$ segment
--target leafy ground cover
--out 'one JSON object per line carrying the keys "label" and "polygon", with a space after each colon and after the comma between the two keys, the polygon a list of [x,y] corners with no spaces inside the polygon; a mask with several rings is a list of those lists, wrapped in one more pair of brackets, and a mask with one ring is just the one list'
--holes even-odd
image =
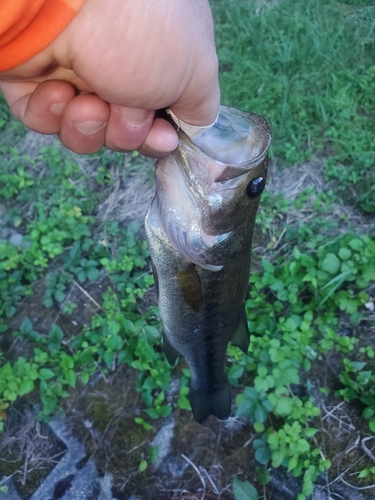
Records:
{"label": "leafy ground cover", "polygon": [[[299,478],[298,500],[308,498],[317,482],[329,490],[330,485],[346,482],[365,493],[373,488],[375,469],[372,440],[375,429],[374,353],[375,243],[374,93],[375,75],[373,38],[375,5],[370,4],[291,0],[247,2],[214,0],[212,4],[215,18],[224,103],[266,115],[274,132],[269,190],[263,195],[254,247],[253,267],[246,306],[252,336],[248,354],[229,348],[227,372],[235,395],[234,413],[244,427],[242,447],[245,459],[221,467],[228,472],[216,483],[212,478],[202,485],[210,498],[279,498],[271,486],[278,469]],[[7,435],[13,408],[21,401],[31,401],[38,421],[46,421],[56,414],[71,413],[75,394],[87,391],[100,375],[102,392],[109,391],[102,382],[125,368],[134,390],[132,404],[127,408],[126,429],[137,437],[129,443],[129,485],[117,484],[118,492],[141,493],[154,479],[152,469],[158,450],[149,444],[166,417],[177,413],[183,423],[190,419],[188,396],[189,373],[182,361],[174,371],[166,363],[160,345],[160,324],[146,246],[139,221],[134,221],[134,207],[119,210],[117,200],[131,196],[125,184],[141,177],[141,192],[152,191],[148,165],[136,154],[125,156],[103,151],[86,159],[68,153],[51,140],[39,141],[10,118],[4,102],[0,100],[0,335],[0,431]],[[100,406],[97,396],[85,395],[95,425],[106,435],[108,428],[108,402]],[[184,498],[183,489],[199,495],[190,481],[167,495]],[[359,436],[357,444],[347,451],[352,435]],[[140,213],[147,208],[135,197]]]}

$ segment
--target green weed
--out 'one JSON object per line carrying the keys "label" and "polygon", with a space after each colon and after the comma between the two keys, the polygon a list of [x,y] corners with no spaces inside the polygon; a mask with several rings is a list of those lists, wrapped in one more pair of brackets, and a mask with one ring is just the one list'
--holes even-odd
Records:
{"label": "green weed", "polygon": [[[369,296],[364,290],[375,280],[375,242],[368,237],[347,234],[330,240],[315,250],[316,243],[307,237],[299,248],[295,246],[289,257],[279,257],[274,264],[263,258],[261,272],[253,272],[250,278],[251,287],[246,305],[249,327],[252,334],[248,356],[245,356],[232,347],[229,352],[234,362],[228,372],[229,381],[237,387],[242,379],[251,381],[237,397],[237,416],[249,419],[259,436],[253,443],[256,458],[261,465],[283,466],[295,476],[304,476],[300,500],[309,495],[313,484],[319,474],[330,467],[330,460],[323,456],[316,444],[316,434],[318,430],[314,423],[319,414],[319,410],[308,390],[302,389],[303,379],[301,373],[306,377],[315,359],[323,359],[325,354],[333,350],[350,354],[356,346],[357,338],[339,335],[339,324],[336,311],[340,310],[347,314],[353,324],[357,324],[364,312]],[[361,380],[349,378],[351,390],[362,388],[362,400],[372,401],[372,408],[375,412],[374,398],[369,388],[372,382],[368,371],[361,371]],[[345,360],[347,371],[362,370],[365,365]],[[347,398],[354,394],[347,389],[339,393]],[[348,379],[348,375],[341,374],[340,380]],[[368,410],[367,417],[373,414]]]}

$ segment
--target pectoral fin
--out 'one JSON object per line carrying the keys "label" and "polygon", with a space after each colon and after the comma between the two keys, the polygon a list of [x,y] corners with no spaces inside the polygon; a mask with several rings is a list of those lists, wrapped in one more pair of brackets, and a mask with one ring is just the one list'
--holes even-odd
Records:
{"label": "pectoral fin", "polygon": [[247,319],[244,307],[242,312],[239,316],[235,331],[232,338],[231,337],[231,342],[236,346],[240,348],[245,355],[248,351],[250,340],[250,332],[249,334]]}
{"label": "pectoral fin", "polygon": [[178,352],[171,344],[165,332],[163,332],[163,349],[168,362],[171,366],[175,366],[177,358],[179,357],[179,353]]}
{"label": "pectoral fin", "polygon": [[197,272],[194,264],[190,264],[182,270],[177,272],[177,281],[182,294],[183,298],[185,302],[193,311],[197,313],[201,309],[203,301],[202,294],[202,286],[200,278]]}

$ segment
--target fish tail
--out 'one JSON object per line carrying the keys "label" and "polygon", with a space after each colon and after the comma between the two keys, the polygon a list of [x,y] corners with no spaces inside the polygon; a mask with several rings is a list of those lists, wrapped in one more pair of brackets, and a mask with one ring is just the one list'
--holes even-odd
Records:
{"label": "fish tail", "polygon": [[211,414],[222,421],[229,417],[231,410],[231,398],[229,382],[227,381],[217,389],[208,391],[200,390],[191,390],[189,398],[194,418],[198,423],[203,423]]}

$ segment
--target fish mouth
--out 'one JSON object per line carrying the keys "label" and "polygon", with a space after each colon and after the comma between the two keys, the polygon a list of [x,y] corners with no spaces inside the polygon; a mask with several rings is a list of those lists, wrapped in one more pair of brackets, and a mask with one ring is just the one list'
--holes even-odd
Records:
{"label": "fish mouth", "polygon": [[209,157],[227,167],[220,177],[216,177],[216,182],[227,179],[236,177],[243,174],[254,166],[258,164],[266,157],[271,141],[271,131],[265,118],[257,114],[244,112],[231,107],[221,105],[217,120],[212,126],[205,129],[197,136],[192,141],[182,130],[178,132],[183,138],[184,142],[191,142],[196,147]]}

